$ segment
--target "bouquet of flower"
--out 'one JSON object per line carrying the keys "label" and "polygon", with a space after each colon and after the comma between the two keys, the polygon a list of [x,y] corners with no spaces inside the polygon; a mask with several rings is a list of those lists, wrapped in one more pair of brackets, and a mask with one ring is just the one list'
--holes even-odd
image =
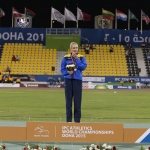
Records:
{"label": "bouquet of flower", "polygon": [[0,150],[5,150],[6,148],[6,147],[1,141],[0,146]]}
{"label": "bouquet of flower", "polygon": [[60,150],[60,149],[56,144],[53,146],[48,146],[50,145],[44,146],[40,146],[40,144],[36,145],[31,145],[27,143],[26,142],[24,149],[22,150]]}
{"label": "bouquet of flower", "polygon": [[66,68],[68,71],[76,71],[77,70],[75,64],[71,63],[67,65]]}
{"label": "bouquet of flower", "polygon": [[106,143],[102,145],[96,144],[98,145],[92,144],[89,146],[84,147],[81,149],[79,150],[117,150],[115,146],[111,147],[113,146],[107,145]]}

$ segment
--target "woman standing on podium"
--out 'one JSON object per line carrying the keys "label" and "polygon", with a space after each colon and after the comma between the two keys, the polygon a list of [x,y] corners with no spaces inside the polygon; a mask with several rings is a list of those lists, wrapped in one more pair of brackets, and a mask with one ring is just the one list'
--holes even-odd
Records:
{"label": "woman standing on podium", "polygon": [[63,75],[65,79],[65,89],[66,107],[66,121],[68,122],[72,122],[72,103],[74,97],[74,120],[76,123],[80,123],[81,115],[81,108],[82,90],[82,71],[86,69],[87,65],[85,57],[82,57],[84,56],[78,54],[78,44],[74,42],[73,42],[71,43],[70,44],[70,54],[64,56],[63,60],[62,58],[61,68],[61,72]]}

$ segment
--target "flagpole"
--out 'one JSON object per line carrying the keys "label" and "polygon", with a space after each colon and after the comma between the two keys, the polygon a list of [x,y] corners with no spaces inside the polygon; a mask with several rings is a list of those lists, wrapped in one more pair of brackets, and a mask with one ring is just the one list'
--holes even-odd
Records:
{"label": "flagpole", "polygon": [[50,22],[51,25],[51,29],[52,27],[52,6],[51,9],[51,24]]}
{"label": "flagpole", "polygon": [[130,9],[128,9],[128,30],[130,30]]}
{"label": "flagpole", "polygon": [[24,13],[26,18],[26,6],[25,8],[25,12]]}
{"label": "flagpole", "polygon": [[78,6],[77,8],[77,29],[78,27]]}
{"label": "flagpole", "polygon": [[64,8],[64,29],[65,27],[65,19],[66,15],[65,6]]}
{"label": "flagpole", "polygon": [[142,8],[141,10],[141,35],[142,33]]}
{"label": "flagpole", "polygon": [[117,29],[117,10],[116,8],[116,12],[115,16],[116,14],[115,19],[115,29]]}
{"label": "flagpole", "polygon": [[12,8],[12,28],[13,26],[13,6]]}
{"label": "flagpole", "polygon": [[[103,28],[103,14],[102,16],[102,30]],[[102,15],[103,13],[103,7],[102,9]]]}

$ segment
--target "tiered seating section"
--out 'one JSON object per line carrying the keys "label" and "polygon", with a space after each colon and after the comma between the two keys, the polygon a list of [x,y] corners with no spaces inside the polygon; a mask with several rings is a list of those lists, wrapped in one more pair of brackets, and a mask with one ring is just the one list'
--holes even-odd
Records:
{"label": "tiered seating section", "polygon": [[148,75],[150,75],[150,62],[147,58],[147,54],[150,52],[150,48],[143,48],[142,50],[145,63],[146,70]]}
{"label": "tiered seating section", "polygon": [[[127,67],[125,54],[124,47],[121,45],[93,45],[93,51],[91,48],[89,54],[85,54],[85,52],[83,47],[82,45],[82,49],[79,50],[79,54],[81,54],[85,56],[88,64],[87,68],[83,73],[84,76],[128,76],[128,72]],[[110,53],[110,46],[112,46],[114,50],[115,51]]]}
{"label": "tiered seating section", "polygon": [[126,58],[127,62],[128,72],[129,76],[139,76],[139,72],[138,67],[137,60],[134,47],[132,47],[131,51],[132,49],[132,54],[127,56],[126,54]]}
{"label": "tiered seating section", "polygon": [[[54,75],[56,74],[56,68],[55,70],[55,71],[52,71],[52,67],[56,67],[56,49],[43,49],[43,48],[42,44],[21,44],[15,43],[9,44],[11,43],[5,43],[4,46],[1,61],[0,66],[1,72],[6,73],[5,71],[8,64],[11,70],[11,74],[49,74]],[[13,55],[17,55],[20,57],[20,61],[12,61],[12,57]]]}

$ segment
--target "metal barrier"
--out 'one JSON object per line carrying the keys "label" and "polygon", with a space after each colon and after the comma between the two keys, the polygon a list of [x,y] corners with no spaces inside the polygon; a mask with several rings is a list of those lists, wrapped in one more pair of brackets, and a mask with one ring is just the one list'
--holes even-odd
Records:
{"label": "metal barrier", "polygon": [[51,34],[72,34],[81,35],[81,30],[80,29],[72,28],[67,28],[69,29],[63,28],[47,28],[46,31],[46,35]]}

